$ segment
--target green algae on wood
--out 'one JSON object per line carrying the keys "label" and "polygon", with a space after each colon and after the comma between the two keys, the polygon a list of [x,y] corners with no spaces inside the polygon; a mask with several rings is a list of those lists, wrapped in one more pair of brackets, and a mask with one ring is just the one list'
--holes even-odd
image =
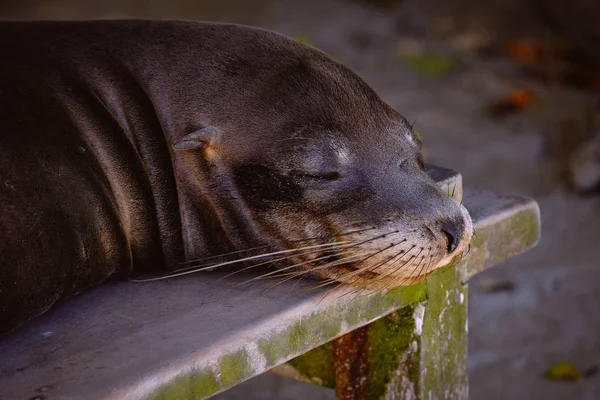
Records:
{"label": "green algae on wood", "polygon": [[258,345],[261,352],[265,357],[269,367],[275,366],[291,354],[297,353],[308,350],[310,344],[319,343],[325,343],[339,335],[366,324],[380,316],[384,313],[423,300],[426,295],[425,291],[426,285],[424,281],[411,286],[391,289],[386,293],[371,293],[367,295],[356,296],[347,302],[342,302],[322,313],[314,314],[310,317],[297,322],[274,335],[269,336],[259,341]]}
{"label": "green algae on wood", "polygon": [[308,381],[321,386],[332,388],[335,386],[333,365],[332,344],[330,342],[289,361],[288,364],[303,377]]}
{"label": "green algae on wood", "polygon": [[468,294],[467,285],[462,283],[460,276],[460,271],[456,268],[447,268],[433,274],[427,281],[428,289],[428,299],[424,314],[421,342],[421,367],[422,371],[420,392],[418,398],[433,399],[466,399],[468,392],[468,379],[466,367],[467,357],[467,300]]}
{"label": "green algae on wood", "polygon": [[377,399],[384,398],[392,386],[402,394],[404,398],[408,398],[418,390],[420,370],[419,337],[420,331],[416,329],[420,322],[415,321],[415,314],[419,315],[418,308],[424,306],[420,304],[408,306],[374,322],[369,327],[368,342],[370,369],[368,378],[369,384],[367,395],[367,399]]}
{"label": "green algae on wood", "polygon": [[[427,300],[422,303],[423,297],[419,295],[415,296],[412,304],[373,322],[368,327],[368,355],[369,365],[367,399],[394,398],[413,398],[417,399],[440,398],[464,398],[468,390],[466,368],[467,334],[467,286],[461,283],[459,271],[453,262],[447,266],[437,271],[424,282],[408,287],[394,289],[406,293],[412,292],[421,294],[423,289],[427,289]],[[332,377],[333,363],[330,344],[328,344],[296,358],[288,363],[303,380],[334,388],[335,382]]]}
{"label": "green algae on wood", "polygon": [[[415,393],[419,386],[420,366],[420,339],[424,306],[420,302],[405,307],[371,323],[368,327],[367,348],[367,357],[369,365],[367,394],[368,399],[380,399],[390,390],[390,386],[396,387],[404,393]],[[287,362],[297,374],[281,373],[286,376],[298,378],[305,381],[332,388],[335,386],[333,371],[333,358],[331,342]],[[414,292],[420,291],[423,286],[418,284],[413,287]]]}
{"label": "green algae on wood", "polygon": [[219,384],[216,378],[212,372],[206,372],[192,375],[192,389],[194,398],[204,398],[209,396],[215,393],[219,390]]}
{"label": "green algae on wood", "polygon": [[466,275],[462,277],[464,281],[476,273],[535,246],[540,239],[541,229],[539,209],[535,203],[530,204],[499,221],[492,221],[488,223],[482,223],[475,226],[475,235],[471,242],[471,250],[466,262]]}
{"label": "green algae on wood", "polygon": [[300,353],[309,349],[312,343],[316,343],[321,344],[326,342],[341,333],[342,323],[340,316],[335,308],[332,308],[323,313],[318,314],[314,314],[309,318],[303,319],[297,322],[274,335],[270,335],[259,341],[258,344],[259,349],[266,359],[268,367],[273,367],[284,361],[288,360],[291,355]]}
{"label": "green algae on wood", "polygon": [[[358,297],[354,299],[352,306],[344,306],[336,307],[334,312],[338,317],[342,315],[346,329],[344,333],[359,327],[381,315],[381,310],[398,308],[423,301],[426,296],[426,282],[424,281],[407,287],[399,287],[391,289],[385,294],[373,294],[372,296]],[[289,361],[288,365],[294,369],[297,374],[295,378],[328,387],[334,387],[333,374],[333,361],[331,353],[331,344],[329,343],[316,349],[312,350]],[[286,342],[284,338],[280,344],[278,338],[276,341],[263,344],[261,348],[264,354],[268,354],[267,359],[269,359],[274,347],[284,352],[282,344]],[[279,369],[273,372],[288,376],[291,375]]]}
{"label": "green algae on wood", "polygon": [[190,377],[187,375],[174,378],[167,384],[154,391],[151,395],[146,397],[147,400],[165,400],[188,399],[193,399],[194,395],[192,389],[192,383]]}
{"label": "green algae on wood", "polygon": [[207,367],[200,370],[196,369],[178,376],[156,389],[144,398],[148,400],[169,400],[192,399],[199,399],[208,397],[222,390],[230,387],[254,375],[249,355],[243,348],[230,354],[226,354],[219,358],[217,372],[213,368]]}
{"label": "green algae on wood", "polygon": [[219,369],[219,376],[221,384],[226,387],[231,386],[247,378],[252,375],[253,369],[251,359],[247,351],[242,349],[235,352],[221,356],[218,363]]}

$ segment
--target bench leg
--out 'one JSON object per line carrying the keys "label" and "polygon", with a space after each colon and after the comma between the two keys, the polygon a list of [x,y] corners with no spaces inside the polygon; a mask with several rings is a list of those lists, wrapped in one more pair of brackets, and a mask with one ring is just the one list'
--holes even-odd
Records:
{"label": "bench leg", "polygon": [[373,399],[465,399],[469,396],[466,366],[467,348],[467,286],[462,284],[456,270],[452,267],[428,279],[428,300],[401,309],[364,327],[355,330],[333,341],[332,348],[336,398],[346,400]]}
{"label": "bench leg", "polygon": [[428,300],[425,308],[420,345],[421,370],[419,398],[426,399],[468,399],[467,357],[468,347],[468,286],[463,281],[457,269],[451,268],[428,279]]}
{"label": "bench leg", "polygon": [[357,329],[333,341],[332,351],[333,353],[333,362],[335,381],[336,398],[340,400],[355,400],[367,398],[369,379],[369,360],[368,341],[370,326],[366,326]]}

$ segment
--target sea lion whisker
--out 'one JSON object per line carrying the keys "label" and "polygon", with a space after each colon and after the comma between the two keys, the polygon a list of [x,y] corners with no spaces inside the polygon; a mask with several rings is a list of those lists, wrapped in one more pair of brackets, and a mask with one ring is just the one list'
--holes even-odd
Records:
{"label": "sea lion whisker", "polygon": [[[425,259],[425,256],[421,256],[421,261],[415,265],[415,266],[411,272],[408,275],[409,278],[412,278],[417,269]],[[423,252],[424,248],[420,248],[420,250],[418,254],[417,252],[416,258],[418,259],[422,252]]]}
{"label": "sea lion whisker", "polygon": [[[350,277],[354,275],[359,275],[365,271],[369,272],[373,272],[377,269],[399,256],[404,257],[403,252],[404,254],[404,250],[401,250],[401,251],[374,266],[365,266],[365,267],[346,275],[345,277]],[[358,277],[348,284],[350,285],[354,284],[356,281],[360,279],[360,276],[356,276]]]}
{"label": "sea lion whisker", "polygon": [[[263,255],[248,257],[221,263],[211,264],[202,264],[176,270],[163,275],[163,277],[167,277],[184,272],[196,271],[211,270],[219,267],[232,265],[253,259],[266,257],[274,255],[271,253],[263,254]],[[297,252],[293,254],[289,254],[283,257],[277,258],[273,260],[269,260],[247,267],[235,272],[240,272],[248,269],[275,262],[287,259],[292,258],[298,255]],[[332,246],[323,247],[303,253],[303,255],[321,252],[325,248],[332,248],[340,245],[344,247],[348,245],[339,244],[343,242],[335,242],[333,243],[328,243]],[[298,252],[305,250],[307,247],[295,249]],[[226,277],[222,277],[221,279]]]}
{"label": "sea lion whisker", "polygon": [[[309,289],[309,291],[320,288],[321,287],[330,285],[336,282],[338,282],[341,284],[345,284],[345,282],[339,282],[339,280],[335,278],[328,278],[320,281],[320,284],[313,287]],[[357,261],[357,263],[360,263],[377,254],[378,253],[373,253],[361,260]],[[332,265],[328,265],[329,268]],[[313,271],[317,269],[316,267]],[[346,276],[348,275],[343,275]]]}
{"label": "sea lion whisker", "polygon": [[190,260],[183,261],[177,264],[179,265],[186,265],[211,260],[222,258],[238,254],[252,251],[261,249],[265,249],[271,247],[271,245],[264,245],[262,246],[258,246],[230,252],[225,253],[217,255],[201,258]]}
{"label": "sea lion whisker", "polygon": [[460,264],[465,258],[468,253],[468,250],[466,249],[461,252],[461,253],[456,256],[456,264]]}
{"label": "sea lion whisker", "polygon": [[[271,247],[271,245],[263,245],[240,250],[232,251],[227,253],[219,254],[213,256],[194,259],[180,262],[179,265],[183,265],[192,264],[199,262],[217,259],[227,257],[238,254],[261,249],[265,249]],[[370,231],[378,228],[376,227],[369,228],[359,229],[352,231],[344,232],[337,234],[328,235],[322,236],[315,236],[308,238],[304,239],[290,240],[290,243],[297,243],[308,242],[312,240],[329,239],[338,237],[351,235],[357,233]]]}
{"label": "sea lion whisker", "polygon": [[[300,276],[304,276],[321,268],[321,266],[317,267],[308,269],[304,269],[300,271],[288,272],[276,275],[272,275],[271,278],[285,278],[285,280],[293,279]],[[361,257],[365,253],[357,254],[338,261],[327,264],[328,268],[338,265],[344,264],[348,262],[351,258]]]}
{"label": "sea lion whisker", "polygon": [[[264,279],[265,277],[269,277],[282,271],[292,269],[302,265],[309,264],[309,263],[332,257],[333,255],[328,255],[315,259],[309,260],[296,264],[287,267],[281,268],[276,270],[251,279],[240,283],[239,285],[245,284],[255,280]],[[358,243],[354,243],[350,245],[345,248],[346,250],[350,248],[357,247],[363,244],[386,236],[392,232],[376,236]],[[326,266],[321,266],[313,268],[312,271],[323,268],[328,268],[332,266],[329,264],[324,265]]]}
{"label": "sea lion whisker", "polygon": [[371,226],[373,227],[359,229],[351,231],[348,231],[336,234],[316,236],[310,238],[302,239],[291,240],[290,243],[297,243],[314,240],[325,239],[338,238],[336,237],[347,236],[353,234],[364,232],[377,229],[377,227]]}
{"label": "sea lion whisker", "polygon": [[225,262],[204,267],[181,271],[175,271],[172,273],[158,277],[141,279],[128,279],[133,282],[145,282],[156,281],[190,274],[223,266],[230,265],[242,262],[274,255],[296,252],[300,250],[305,250],[315,248],[333,247],[340,244],[350,243],[352,242],[338,242],[334,243],[330,243],[326,244],[309,246],[298,249],[290,249],[249,257],[242,259]]}
{"label": "sea lion whisker", "polygon": [[[399,231],[392,231],[394,232],[390,232],[373,237],[369,239],[367,239],[361,242],[356,243],[350,247],[349,248],[353,247],[357,247],[369,242],[379,239],[388,235],[391,233],[396,233]],[[312,269],[312,271],[318,270],[319,269],[323,269],[331,267],[333,265],[327,264],[322,266],[318,266]],[[362,262],[370,257],[379,253],[380,252],[375,252],[377,253],[374,253],[368,257],[362,260],[358,261],[359,263]],[[403,242],[402,240],[400,243]]]}
{"label": "sea lion whisker", "polygon": [[321,257],[318,257],[314,259],[308,260],[282,268],[264,274],[250,279],[240,283],[239,285],[241,285],[254,281],[262,279],[266,277],[269,277],[278,273],[282,271],[291,269],[317,261],[333,257],[336,255],[329,254]]}
{"label": "sea lion whisker", "polygon": [[[428,251],[427,257],[423,256],[421,260],[413,270],[410,275],[409,273],[410,282],[407,278],[404,282],[410,284],[414,282],[414,277],[418,277],[422,275],[423,269],[427,263],[423,261],[428,260],[434,259],[433,258],[431,254],[431,247]],[[415,275],[414,276],[414,272],[419,265],[421,265],[419,272]]]}
{"label": "sea lion whisker", "polygon": [[[304,246],[304,247],[289,249],[277,251],[275,252],[265,253],[253,256],[212,264],[201,264],[192,266],[174,271],[171,273],[177,273],[192,270],[203,267],[206,267],[206,269],[210,269],[215,268],[219,266],[229,265],[231,264],[245,262],[249,260],[277,255],[284,253],[292,253],[301,252],[305,250],[310,250],[316,248],[322,249],[328,247],[334,247],[350,243],[352,243],[348,241],[341,242],[331,242],[318,245]],[[294,254],[290,255],[293,256]]]}
{"label": "sea lion whisker", "polygon": [[[300,254],[292,254],[272,260],[270,260],[249,266],[232,272],[218,279],[225,279],[230,277],[236,274],[258,267],[265,265],[274,263],[286,260],[291,259],[298,256]],[[300,255],[304,256],[315,253],[320,253],[323,249],[318,249],[303,253]],[[346,248],[353,246],[350,244],[339,246],[342,248]],[[333,258],[333,255],[329,256]]]}
{"label": "sea lion whisker", "polygon": [[405,254],[404,255],[405,251],[403,250],[400,251],[393,256],[375,266],[370,268],[369,271],[373,272],[385,264],[398,257],[399,256],[402,258]]}
{"label": "sea lion whisker", "polygon": [[[287,267],[281,268],[275,271],[272,271],[269,275],[279,272],[297,267],[301,265],[332,257],[337,256],[337,254],[331,254],[315,259],[310,260],[297,264],[292,265]],[[379,238],[386,235],[380,235],[370,239],[365,240],[361,242],[352,244],[352,243],[349,244],[342,249],[347,250],[359,246],[365,243]],[[360,256],[365,253],[359,253],[358,255],[354,255],[347,257],[334,261],[335,265],[346,263],[348,259],[353,257]],[[333,265],[330,263],[324,265],[312,268],[309,272],[318,269],[327,268]],[[282,276],[281,274],[277,276]]]}
{"label": "sea lion whisker", "polygon": [[[340,260],[336,260],[331,263],[323,265],[313,267],[309,272],[313,272],[317,270],[326,269],[338,265],[346,263],[348,258],[365,255],[366,251],[361,252],[363,253],[356,254]],[[402,240],[400,243],[392,244],[389,246],[376,252],[371,254],[367,257],[356,262],[361,263],[373,256],[391,248],[403,242]],[[351,247],[357,247],[358,245],[365,244],[362,242]]]}
{"label": "sea lion whisker", "polygon": [[471,253],[472,249],[472,245],[473,244],[469,243],[466,249],[462,251],[461,256],[461,260],[468,256]]}
{"label": "sea lion whisker", "polygon": [[[413,259],[414,259],[415,256],[412,256],[395,269],[384,276],[385,277],[392,276],[394,275],[409,262]],[[400,259],[400,261],[402,261],[404,257],[408,255],[413,249],[417,247],[416,245],[413,245],[409,250],[404,253]]]}
{"label": "sea lion whisker", "polygon": [[[357,297],[361,295],[361,293],[365,290],[362,286],[347,285],[349,291],[346,293],[341,294],[338,298],[339,299],[344,296],[354,294],[356,295],[349,300],[350,301],[354,301]],[[389,290],[389,287],[386,287],[385,290]]]}
{"label": "sea lion whisker", "polygon": [[[422,256],[421,260],[416,266],[411,273],[410,275],[409,273],[409,278],[411,278],[411,282],[413,280],[412,278],[420,276],[422,273],[423,269],[427,263],[423,261],[427,260],[426,259],[426,256]],[[414,273],[419,266],[421,266],[418,273],[415,276]],[[429,256],[431,249],[428,249],[427,259]]]}
{"label": "sea lion whisker", "polygon": [[[364,252],[356,254],[336,260],[329,263],[322,265],[316,266],[312,268],[294,272],[289,272],[278,275],[271,276],[277,278],[286,277],[282,282],[300,276],[304,276],[308,274],[317,270],[328,268],[338,265],[341,265],[352,261],[348,261],[354,258],[361,257],[367,252]],[[334,257],[332,255],[328,257]]]}
{"label": "sea lion whisker", "polygon": [[356,293],[357,294],[363,290],[363,288],[353,286],[349,285],[347,285],[343,288],[348,290],[343,291],[336,299],[337,300],[338,300],[348,295],[354,294]]}
{"label": "sea lion whisker", "polygon": [[[276,278],[284,276],[288,276],[292,274],[301,274],[306,273],[303,271],[289,272],[283,273],[279,275],[275,275],[275,273],[292,269],[301,265],[306,264],[323,259],[331,258],[336,256],[338,254],[330,254],[325,256],[310,260],[300,263],[280,268],[274,271],[269,272],[268,276],[272,278]],[[257,279],[257,280],[266,276],[264,274],[260,276],[252,279]],[[230,274],[231,276],[239,271],[236,271]],[[246,281],[241,283],[247,283]],[[291,258],[290,256],[286,258]],[[345,260],[347,259],[342,259]],[[346,262],[348,261],[343,261]]]}
{"label": "sea lion whisker", "polygon": [[298,279],[294,282],[289,291],[290,292],[295,289],[299,282],[306,276],[307,276],[308,272],[305,274],[300,275]]}
{"label": "sea lion whisker", "polygon": [[332,235],[330,235],[334,237],[345,236],[352,234],[360,233],[377,229],[377,227],[371,227],[369,228],[359,229],[357,230],[345,232],[338,234]]}
{"label": "sea lion whisker", "polygon": [[[273,245],[262,245],[264,246],[259,246],[230,252],[198,259],[184,261],[179,263],[179,265],[187,265],[215,259],[223,258],[242,253],[271,247]],[[316,236],[304,239],[292,240],[291,239],[290,243],[298,243],[316,240],[322,240],[346,236],[353,234],[360,233],[372,230],[377,229],[376,227],[371,227],[369,228],[365,228],[352,231],[342,232],[343,233],[321,236]],[[181,272],[181,269],[177,270]]]}
{"label": "sea lion whisker", "polygon": [[[409,262],[417,258],[416,254],[415,256],[412,256],[407,260],[399,267],[395,270],[398,271],[402,268]],[[403,277],[402,282],[406,283],[408,282],[405,277],[404,279]]]}
{"label": "sea lion whisker", "polygon": [[[346,275],[345,277],[347,277],[355,275],[360,275],[360,273],[362,273],[366,271],[370,272],[374,271],[378,268],[396,258],[401,254],[403,254],[400,259],[405,256],[404,251],[402,251],[392,256],[380,263],[374,266],[365,266],[365,267]],[[359,277],[361,276],[357,276],[353,281],[347,284],[352,285],[361,278]],[[382,276],[386,276],[388,275],[384,275]]]}
{"label": "sea lion whisker", "polygon": [[[344,283],[335,280],[331,280],[333,281],[329,283],[325,286],[336,285],[329,290],[327,290],[325,294],[320,298],[318,302],[319,304],[328,296],[336,290],[339,286],[345,287]],[[314,289],[313,287],[311,290]]]}
{"label": "sea lion whisker", "polygon": [[468,257],[471,252],[472,246],[471,248],[471,244],[469,244],[465,250],[461,252],[460,257],[458,261],[459,262],[461,262]]}
{"label": "sea lion whisker", "polygon": [[359,277],[355,278],[352,282],[345,285],[345,288],[349,289],[348,290],[347,292],[344,292],[339,295],[336,299],[338,300],[345,296],[350,294],[357,293],[363,290],[363,288],[359,286],[355,286],[354,283],[355,282],[359,279]]}
{"label": "sea lion whisker", "polygon": [[[364,258],[356,262],[359,263],[359,264],[363,262],[376,255],[388,250],[394,246],[389,246],[385,248],[377,251]],[[369,266],[365,266],[367,267],[359,268],[359,269],[352,272],[344,275],[345,278],[354,276],[364,272],[370,268]],[[318,285],[314,288],[318,288],[322,286],[324,285]],[[334,280],[335,282],[334,278],[329,280]],[[327,279],[324,283],[328,281]]]}
{"label": "sea lion whisker", "polygon": [[[308,270],[304,270],[289,278],[284,279],[284,281],[288,279],[292,279],[298,276],[300,277],[294,283],[290,289],[290,292],[295,288],[302,279],[310,273],[315,271],[312,269]],[[341,261],[341,263],[345,263],[349,261],[347,260],[353,257],[351,256],[349,257],[343,258],[336,261]],[[339,265],[334,262],[335,263],[328,264],[328,267]],[[360,253],[356,256],[361,256],[366,253],[362,252],[364,253]]]}
{"label": "sea lion whisker", "polygon": [[[296,272],[290,272],[278,275],[273,275],[268,278],[278,278],[285,277],[285,278],[271,285],[265,289],[265,291],[270,289],[289,280],[293,279],[297,277],[301,278],[293,284],[292,289],[294,288],[299,281],[301,279],[305,276],[314,271],[314,269],[307,269],[309,270],[304,270]],[[358,257],[363,255],[364,253],[360,254],[356,254],[343,259],[337,260],[328,265],[328,267],[343,264],[349,262],[350,259]]]}

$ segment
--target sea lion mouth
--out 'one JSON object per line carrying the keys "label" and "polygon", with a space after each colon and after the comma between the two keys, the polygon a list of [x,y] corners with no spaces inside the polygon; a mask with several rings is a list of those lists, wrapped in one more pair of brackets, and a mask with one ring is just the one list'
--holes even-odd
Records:
{"label": "sea lion mouth", "polygon": [[[448,264],[456,257],[464,257],[473,233],[470,215],[461,205],[460,215],[454,228],[447,223],[439,224],[445,228],[437,232],[429,226],[406,228],[406,222],[395,220],[388,220],[383,226],[358,229],[336,235],[335,239],[341,243],[314,254],[297,254],[299,262],[292,263],[290,267],[299,271],[293,273],[285,273],[286,277],[291,276],[298,277],[309,275],[325,280],[320,286],[342,283],[361,288],[380,290],[398,286],[410,285],[426,277],[436,270]],[[401,225],[399,229],[390,229],[394,224]],[[271,273],[272,277],[277,277],[277,273]]]}

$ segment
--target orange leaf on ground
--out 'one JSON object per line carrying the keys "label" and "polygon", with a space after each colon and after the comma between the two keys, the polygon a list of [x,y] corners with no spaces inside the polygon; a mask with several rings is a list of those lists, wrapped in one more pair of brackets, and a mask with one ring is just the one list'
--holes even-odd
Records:
{"label": "orange leaf on ground", "polygon": [[517,89],[510,93],[507,97],[491,103],[491,104],[486,107],[487,111],[492,117],[499,118],[505,117],[524,110],[532,105],[535,98],[533,93],[527,89]]}
{"label": "orange leaf on ground", "polygon": [[539,45],[533,42],[524,41],[520,40],[514,40],[507,45],[506,50],[506,54],[514,60],[522,64],[536,64],[540,62],[542,52]]}

